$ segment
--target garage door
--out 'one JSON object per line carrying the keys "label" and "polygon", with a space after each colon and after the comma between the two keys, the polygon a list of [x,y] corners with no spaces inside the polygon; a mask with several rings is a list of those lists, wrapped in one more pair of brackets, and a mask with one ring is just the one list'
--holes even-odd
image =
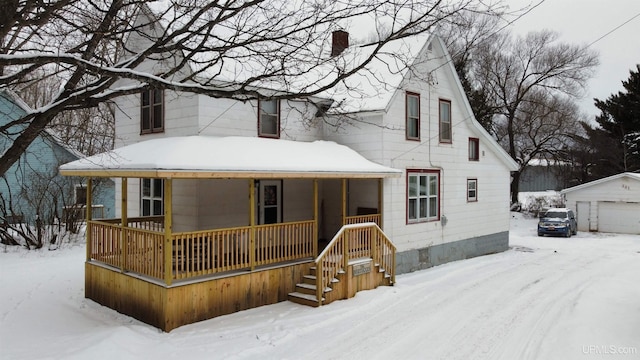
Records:
{"label": "garage door", "polygon": [[640,234],[640,203],[598,202],[598,231],[603,232],[611,232],[633,234]]}

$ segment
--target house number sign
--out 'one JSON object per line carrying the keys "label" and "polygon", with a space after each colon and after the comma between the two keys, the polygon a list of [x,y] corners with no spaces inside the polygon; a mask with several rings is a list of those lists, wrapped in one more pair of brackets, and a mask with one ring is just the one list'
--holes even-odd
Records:
{"label": "house number sign", "polygon": [[353,276],[357,276],[369,273],[371,272],[371,262],[366,262],[368,263],[358,264],[354,264],[352,270]]}

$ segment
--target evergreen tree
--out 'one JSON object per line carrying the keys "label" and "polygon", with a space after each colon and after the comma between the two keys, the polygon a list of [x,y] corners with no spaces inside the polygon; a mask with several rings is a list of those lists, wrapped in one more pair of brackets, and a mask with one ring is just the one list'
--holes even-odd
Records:
{"label": "evergreen tree", "polygon": [[599,178],[623,172],[629,172],[640,171],[640,63],[635,71],[631,70],[629,79],[622,82],[624,90],[612,95],[604,101],[595,98],[595,105],[602,113],[595,118],[600,127],[589,132],[589,138],[597,153],[597,161],[593,170],[595,176]]}

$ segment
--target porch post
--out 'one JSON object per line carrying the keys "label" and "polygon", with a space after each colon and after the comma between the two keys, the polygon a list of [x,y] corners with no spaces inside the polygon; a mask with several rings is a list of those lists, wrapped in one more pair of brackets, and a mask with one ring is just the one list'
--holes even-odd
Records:
{"label": "porch post", "polygon": [[314,257],[318,256],[318,217],[319,219],[318,212],[318,179],[313,179],[313,209],[314,229],[312,241],[313,245],[313,251]]}
{"label": "porch post", "polygon": [[126,228],[128,225],[127,202],[128,178],[122,178],[121,189],[121,234],[120,238],[121,246],[121,250],[122,256],[120,270],[124,273],[126,263],[127,253]]}
{"label": "porch post", "polygon": [[380,220],[380,224],[378,224],[381,229],[383,229],[383,204],[384,182],[384,178],[380,178],[378,181],[378,209],[380,216],[379,215]]}
{"label": "porch post", "polygon": [[342,184],[341,188],[342,192],[342,226],[346,225],[347,209],[347,179],[342,179]]}
{"label": "porch post", "polygon": [[88,178],[86,185],[86,261],[90,261],[92,252],[92,233],[90,223],[92,219],[92,178]]}
{"label": "porch post", "polygon": [[165,232],[164,261],[164,279],[167,286],[172,285],[173,273],[173,268],[172,229],[172,179],[168,178],[164,180],[164,228]]}
{"label": "porch post", "polygon": [[250,268],[252,272],[255,268],[255,235],[256,230],[255,227],[256,223],[255,214],[255,183],[254,179],[249,179],[249,214],[250,234],[249,258]]}
{"label": "porch post", "polygon": [[[351,229],[344,231],[343,248],[343,269],[345,273],[348,271],[349,253],[349,245],[351,234]],[[347,179],[343,178],[341,187],[342,193],[342,226],[346,225],[347,211]]]}

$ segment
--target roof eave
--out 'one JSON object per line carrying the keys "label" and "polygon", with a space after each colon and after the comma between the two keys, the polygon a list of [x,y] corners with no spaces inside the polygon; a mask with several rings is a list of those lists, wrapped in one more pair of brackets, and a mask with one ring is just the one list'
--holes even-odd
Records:
{"label": "roof eave", "polygon": [[589,182],[571,187],[560,191],[561,194],[565,194],[571,192],[604,183],[617,179],[625,177],[635,180],[640,181],[640,175],[636,176],[636,173],[624,172],[626,173],[621,173]]}
{"label": "roof eave", "polygon": [[178,179],[251,179],[255,178],[302,179],[329,179],[358,178],[363,179],[401,177],[402,171],[392,172],[388,172],[324,171],[242,171],[232,170],[226,171],[218,170],[214,171],[200,170],[157,169],[60,169],[60,174],[64,176],[123,178],[155,178]]}

